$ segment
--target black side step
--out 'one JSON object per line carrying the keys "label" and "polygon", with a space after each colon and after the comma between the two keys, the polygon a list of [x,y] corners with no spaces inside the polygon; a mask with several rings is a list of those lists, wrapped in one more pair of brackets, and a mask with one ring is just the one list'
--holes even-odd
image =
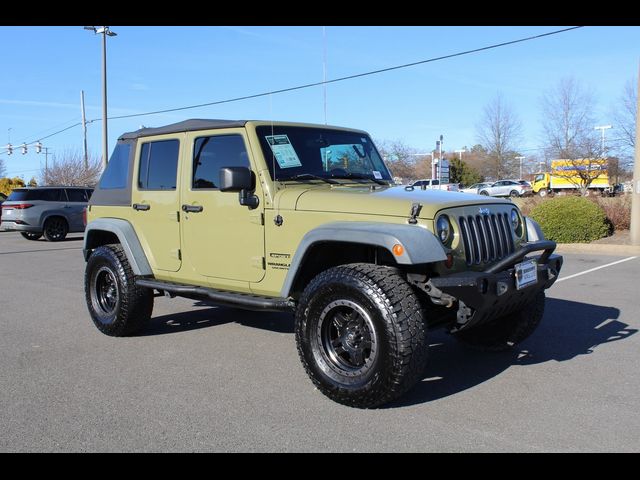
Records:
{"label": "black side step", "polygon": [[257,311],[294,311],[295,305],[291,300],[279,297],[264,297],[232,292],[221,291],[206,287],[194,286],[162,281],[146,278],[137,278],[135,284],[141,287],[150,288],[163,291],[178,296],[182,296],[190,298],[199,298],[208,300],[215,304]]}

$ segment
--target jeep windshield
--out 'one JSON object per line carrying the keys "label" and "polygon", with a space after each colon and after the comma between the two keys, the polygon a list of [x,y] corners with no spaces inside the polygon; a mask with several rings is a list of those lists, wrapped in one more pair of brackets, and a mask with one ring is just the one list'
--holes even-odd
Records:
{"label": "jeep windshield", "polygon": [[390,183],[392,178],[369,136],[363,133],[324,128],[276,126],[258,126],[256,130],[272,179],[279,181],[300,181],[342,179],[361,182]]}

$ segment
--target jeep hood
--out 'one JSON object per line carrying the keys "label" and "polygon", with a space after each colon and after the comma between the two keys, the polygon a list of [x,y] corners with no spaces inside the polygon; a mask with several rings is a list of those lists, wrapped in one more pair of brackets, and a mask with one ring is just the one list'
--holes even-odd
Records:
{"label": "jeep hood", "polygon": [[422,207],[419,217],[425,219],[432,219],[438,211],[447,208],[467,205],[494,204],[511,203],[504,200],[472,194],[435,190],[407,189],[403,186],[387,187],[378,186],[373,190],[368,186],[353,186],[327,186],[311,187],[302,191],[297,195],[293,195],[291,190],[281,197],[281,208],[289,208],[301,211],[308,211],[408,217],[413,203],[420,203]]}

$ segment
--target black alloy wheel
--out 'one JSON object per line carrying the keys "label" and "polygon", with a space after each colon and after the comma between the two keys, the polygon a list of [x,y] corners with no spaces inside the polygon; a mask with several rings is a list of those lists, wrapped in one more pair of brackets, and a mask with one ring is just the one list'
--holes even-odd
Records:
{"label": "black alloy wheel", "polygon": [[44,225],[44,235],[47,240],[53,242],[64,240],[68,232],[68,225],[65,219],[61,217],[53,217],[48,219],[47,219]]}
{"label": "black alloy wheel", "polygon": [[332,368],[344,375],[363,375],[375,361],[378,353],[376,332],[370,315],[361,306],[350,300],[343,299],[334,301],[327,305],[320,315],[315,341],[321,346],[325,356]]}
{"label": "black alloy wheel", "polygon": [[135,334],[145,327],[151,316],[154,302],[153,291],[136,285],[134,274],[122,246],[117,243],[96,248],[91,254],[87,262],[85,273],[85,297],[87,306],[94,324],[102,333],[112,336],[126,336]]}
{"label": "black alloy wheel", "polygon": [[97,272],[95,280],[94,289],[95,307],[100,310],[104,318],[110,318],[115,311],[119,300],[119,291],[115,274],[108,266],[103,266]]}
{"label": "black alloy wheel", "polygon": [[296,311],[296,340],[301,361],[311,380],[322,393],[336,402],[359,408],[375,408],[398,398],[417,383],[425,367],[428,349],[423,311],[418,298],[399,270],[392,267],[369,264],[349,264],[331,268],[317,275],[304,289]]}

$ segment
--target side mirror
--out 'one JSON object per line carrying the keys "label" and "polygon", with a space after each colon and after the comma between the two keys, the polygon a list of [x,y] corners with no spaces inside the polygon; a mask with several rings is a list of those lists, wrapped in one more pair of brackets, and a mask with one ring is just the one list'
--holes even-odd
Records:
{"label": "side mirror", "polygon": [[220,169],[219,178],[220,191],[225,192],[239,192],[242,190],[252,190],[254,186],[253,175],[252,171],[246,167],[224,167]]}
{"label": "side mirror", "polygon": [[259,198],[252,193],[255,188],[255,176],[249,168],[245,167],[224,167],[220,169],[219,178],[220,191],[225,192],[239,192],[239,203],[243,206],[247,206],[251,209],[257,208],[259,204]]}

